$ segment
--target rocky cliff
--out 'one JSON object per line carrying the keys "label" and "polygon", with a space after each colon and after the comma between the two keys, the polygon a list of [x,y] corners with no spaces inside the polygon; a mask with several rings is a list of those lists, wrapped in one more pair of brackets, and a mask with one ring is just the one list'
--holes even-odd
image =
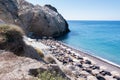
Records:
{"label": "rocky cliff", "polygon": [[28,35],[32,33],[33,35],[40,36],[48,36],[57,37],[62,35],[68,32],[69,32],[68,25],[65,19],[58,13],[57,9],[53,7],[50,5],[41,6],[39,5],[34,5],[24,0],[0,0],[0,19],[1,19],[6,22],[9,23],[15,24],[20,26],[24,29],[27,34]]}

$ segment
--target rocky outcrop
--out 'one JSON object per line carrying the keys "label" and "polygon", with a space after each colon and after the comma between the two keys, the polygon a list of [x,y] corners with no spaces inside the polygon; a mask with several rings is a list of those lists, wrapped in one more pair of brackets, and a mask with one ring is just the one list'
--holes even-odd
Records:
{"label": "rocky outcrop", "polygon": [[46,67],[48,66],[41,61],[37,61],[37,60],[26,57],[22,57],[18,56],[13,53],[9,52],[1,52],[0,55],[0,80],[36,80],[38,79],[33,79],[35,78],[31,75],[30,74],[29,70],[31,69],[42,68],[48,68]]}
{"label": "rocky outcrop", "polygon": [[58,13],[57,9],[53,7],[50,5],[41,6],[39,5],[32,5],[32,4],[27,2],[24,0],[0,0],[0,19],[1,19],[6,22],[9,23],[11,23],[16,24],[20,26],[24,29],[28,36],[30,34],[28,33],[38,36],[48,36],[57,37],[62,35],[68,32],[69,32],[68,25],[65,19]]}

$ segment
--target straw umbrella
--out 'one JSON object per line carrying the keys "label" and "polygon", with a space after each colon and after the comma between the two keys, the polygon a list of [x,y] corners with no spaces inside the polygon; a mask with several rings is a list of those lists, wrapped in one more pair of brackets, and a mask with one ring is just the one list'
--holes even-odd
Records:
{"label": "straw umbrella", "polygon": [[117,80],[112,77],[114,76],[108,76],[107,74],[104,78],[107,80]]}
{"label": "straw umbrella", "polygon": [[91,66],[88,64],[83,64],[83,67],[88,68]]}
{"label": "straw umbrella", "polygon": [[88,57],[83,57],[84,61],[86,60],[90,60],[89,59]]}
{"label": "straw umbrella", "polygon": [[87,80],[99,80],[94,76],[87,76]]}
{"label": "straw umbrella", "polygon": [[92,60],[91,59],[91,63],[94,65],[96,65],[96,62]]}
{"label": "straw umbrella", "polygon": [[80,74],[84,76],[86,76],[91,75],[86,71],[81,71]]}
{"label": "straw umbrella", "polygon": [[119,74],[117,71],[113,71],[110,73],[114,76],[120,76],[120,72]]}
{"label": "straw umbrella", "polygon": [[98,74],[99,74],[100,70],[98,69],[94,69],[96,70],[92,70],[92,74],[95,74],[93,75]]}
{"label": "straw umbrella", "polygon": [[106,70],[108,68],[105,66],[100,66],[101,71],[102,70]]}

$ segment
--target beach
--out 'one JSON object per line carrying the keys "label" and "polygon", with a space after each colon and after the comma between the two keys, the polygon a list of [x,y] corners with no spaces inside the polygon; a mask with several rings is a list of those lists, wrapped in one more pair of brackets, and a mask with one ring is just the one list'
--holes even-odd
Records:
{"label": "beach", "polygon": [[[119,80],[120,78],[120,66],[112,63],[111,62],[101,58],[91,55],[88,53],[86,53],[71,47],[64,43],[60,41],[52,40],[49,39],[47,40],[44,39],[39,41],[47,46],[49,46],[52,52],[51,54],[59,61],[62,62],[65,67],[68,68],[71,66],[74,67],[75,71],[79,71],[75,73],[78,77],[78,74],[83,75],[81,76],[85,78],[89,76],[93,76],[94,77],[95,75],[98,80]],[[76,66],[80,67],[78,70]],[[72,71],[71,69],[71,72],[74,72],[74,70]],[[82,71],[83,73],[80,72]],[[110,78],[112,79],[107,79]],[[95,80],[94,78],[93,80]],[[86,72],[83,72],[84,71]],[[100,78],[102,79],[99,79]]]}
{"label": "beach", "polygon": [[80,51],[86,52],[93,55],[98,56],[102,58],[106,59],[112,62],[120,65],[120,58],[117,58],[120,56],[119,52],[120,54],[120,37],[119,39],[120,33],[120,22],[118,21],[84,21],[76,20],[78,21],[71,20],[73,21],[68,21],[71,32],[66,35],[59,38],[58,40],[59,40],[75,48],[80,49]]}
{"label": "beach", "polygon": [[62,44],[67,47],[72,49],[74,51],[80,54],[81,56],[86,57],[87,57],[91,60],[96,62],[96,65],[101,66],[105,65],[106,66],[108,71],[112,71],[116,70],[116,71],[120,72],[120,66],[107,60],[97,56],[92,55],[87,52],[84,52],[77,49],[73,48],[70,46],[64,43],[60,42]]}

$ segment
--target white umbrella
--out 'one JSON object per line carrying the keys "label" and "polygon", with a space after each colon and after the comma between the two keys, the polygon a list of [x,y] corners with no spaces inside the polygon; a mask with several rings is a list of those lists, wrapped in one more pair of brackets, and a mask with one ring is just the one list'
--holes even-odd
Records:
{"label": "white umbrella", "polygon": [[70,51],[72,50],[68,48],[68,49],[65,50]]}
{"label": "white umbrella", "polygon": [[89,73],[85,71],[81,71],[80,74],[88,76],[89,75],[91,75]]}
{"label": "white umbrella", "polygon": [[71,53],[75,54],[74,50],[73,52],[72,50]]}
{"label": "white umbrella", "polygon": [[106,70],[108,68],[105,66],[100,66],[101,71],[102,70]]}
{"label": "white umbrella", "polygon": [[100,71],[97,69],[91,71],[93,72],[91,73],[95,74],[99,74]]}
{"label": "white umbrella", "polygon": [[91,59],[91,63],[94,65],[96,65],[96,62],[92,60]]}
{"label": "white umbrella", "polygon": [[119,74],[117,71],[113,71],[110,73],[114,76],[120,76],[120,72]]}
{"label": "white umbrella", "polygon": [[89,60],[89,58],[87,57],[83,57],[84,60]]}
{"label": "white umbrella", "polygon": [[74,58],[73,59],[74,62],[78,62],[80,61]]}
{"label": "white umbrella", "polygon": [[91,66],[88,64],[83,64],[83,67],[87,68]]}

